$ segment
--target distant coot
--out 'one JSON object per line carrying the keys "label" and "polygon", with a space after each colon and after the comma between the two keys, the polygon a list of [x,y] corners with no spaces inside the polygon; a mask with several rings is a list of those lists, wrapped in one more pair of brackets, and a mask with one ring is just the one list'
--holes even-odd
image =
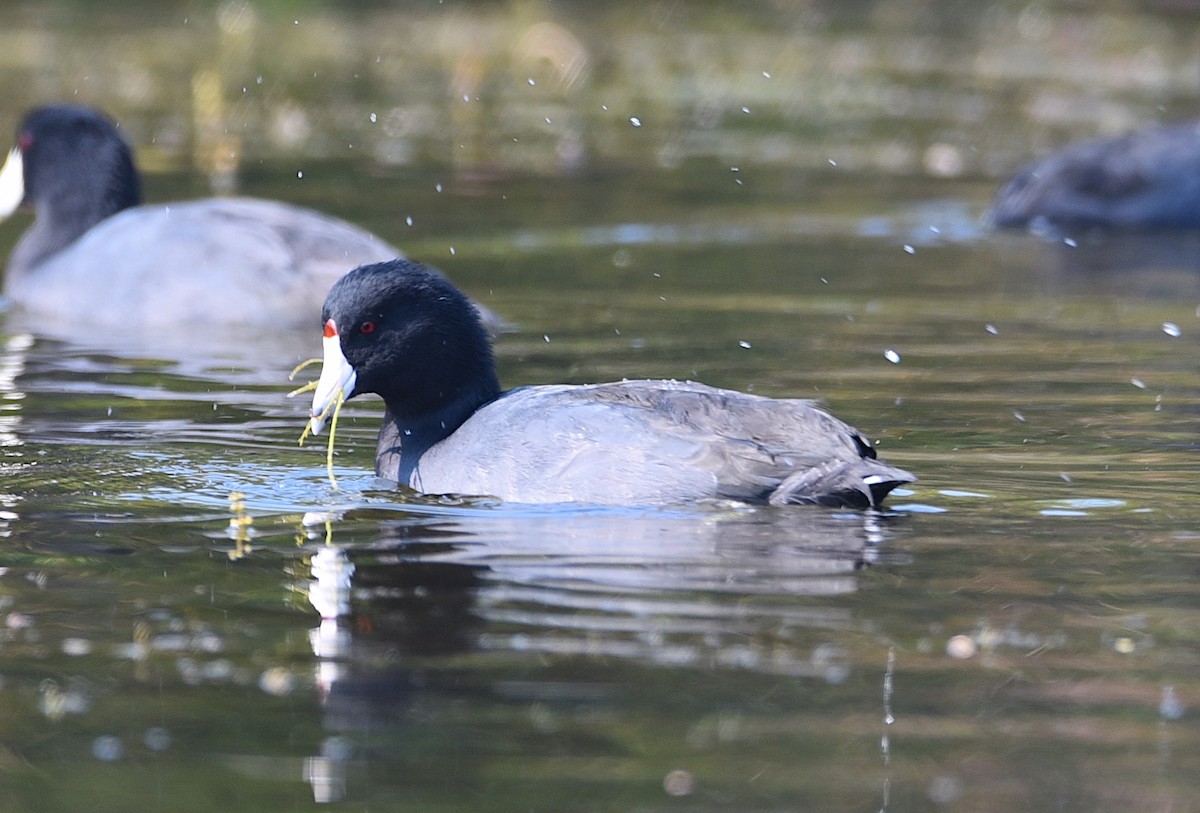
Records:
{"label": "distant coot", "polygon": [[[24,309],[58,322],[153,330],[179,326],[266,325],[273,330],[311,324],[320,311],[323,295],[347,267],[399,257],[397,249],[354,225],[305,209],[279,202],[242,198],[216,198],[168,204],[140,205],[140,181],[130,149],[113,123],[101,113],[88,107],[61,105],[33,109],[18,128],[17,143],[0,174],[0,220],[9,215],[24,201],[33,207],[36,219],[14,248],[4,280],[4,296]],[[484,312],[484,318],[493,328],[499,323],[494,315]]]}
{"label": "distant coot", "polygon": [[1020,228],[1043,226],[1126,229],[1200,229],[1200,122],[1152,126],[1116,139],[1093,140],[1071,145],[1025,168],[999,190],[992,203],[990,219],[996,226]]}
{"label": "distant coot", "polygon": [[877,507],[893,488],[916,478],[877,459],[872,445],[859,432],[806,401],[772,399],[686,382],[639,380],[604,384],[529,386],[501,392],[488,336],[466,298],[442,276],[414,262],[396,260],[356,268],[333,285],[323,309],[324,358],[312,408],[314,432],[320,432],[326,414],[339,398],[375,392],[387,406],[376,452],[376,474],[428,494],[485,495],[520,503],[664,504],[724,499],[773,504],[802,503],[858,507]]}

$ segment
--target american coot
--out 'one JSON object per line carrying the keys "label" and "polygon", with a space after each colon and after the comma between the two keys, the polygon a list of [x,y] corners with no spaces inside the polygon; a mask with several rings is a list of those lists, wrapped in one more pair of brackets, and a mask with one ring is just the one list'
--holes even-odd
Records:
{"label": "american coot", "polygon": [[997,226],[1022,228],[1044,224],[1059,227],[1088,227],[1142,229],[1187,229],[1200,227],[1200,122],[1149,127],[1117,139],[1093,140],[1071,145],[1025,168],[999,190],[993,201],[989,219]]}
{"label": "american coot", "polygon": [[764,503],[811,503],[860,507],[877,506],[893,488],[916,478],[877,459],[871,444],[852,428],[806,401],[770,399],[688,382],[639,380],[604,384],[531,386],[500,392],[489,339],[464,296],[443,277],[414,262],[397,260],[356,268],[333,285],[323,309],[325,356],[312,407],[314,433],[322,430],[323,417],[339,398],[374,392],[384,399],[386,410],[376,453],[376,473],[422,492],[489,496],[522,503],[668,504],[718,498]]}
{"label": "american coot", "polygon": [[[14,249],[5,278],[4,295],[25,309],[58,322],[156,330],[175,327],[270,324],[273,330],[311,324],[320,311],[322,294],[348,267],[398,257],[398,250],[358,227],[318,213],[283,203],[243,198],[215,198],[163,205],[140,205],[140,182],[129,146],[109,119],[92,108],[62,105],[39,108],[28,113],[18,130],[17,143],[0,174],[0,219],[9,216],[23,200],[33,206],[36,219]],[[485,311],[484,319],[494,328],[500,320]]]}

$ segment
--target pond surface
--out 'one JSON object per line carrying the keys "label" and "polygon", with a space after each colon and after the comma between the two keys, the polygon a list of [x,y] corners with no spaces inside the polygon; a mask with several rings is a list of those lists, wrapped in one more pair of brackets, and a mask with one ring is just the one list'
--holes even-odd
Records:
{"label": "pond surface", "polygon": [[[319,333],[280,334],[261,324],[229,336],[99,336],[6,313],[0,326],[0,809],[5,811],[558,810],[1193,810],[1200,807],[1200,509],[1197,456],[1200,415],[1200,238],[1194,235],[1040,237],[990,232],[980,220],[999,175],[1064,134],[1086,135],[1137,119],[1195,91],[1197,21],[1189,14],[994,4],[968,21],[939,5],[773,4],[750,16],[716,4],[702,16],[677,5],[439,4],[403,12],[357,4],[224,4],[215,17],[171,4],[100,12],[91,4],[11,4],[0,80],[13,104],[77,96],[119,113],[142,154],[149,200],[207,195],[211,183],[313,206],[364,225],[442,270],[516,326],[496,340],[505,385],[673,376],[775,396],[814,397],[878,442],[881,455],[921,477],[878,513],[722,505],[639,510],[519,506],[405,493],[371,476],[379,403],[355,400],[343,414],[332,483],[322,443],[297,446],[306,404],[285,398],[293,365],[319,352]],[[198,159],[200,79],[169,91],[178,76],[201,76],[223,30],[228,87],[264,87],[262,99],[220,109],[241,122],[233,166]],[[506,103],[551,63],[494,62],[512,41],[566,57],[583,47],[591,61],[546,98]],[[425,68],[354,84],[391,32]],[[488,114],[460,121],[439,98],[471,77]],[[750,67],[812,103],[747,88]],[[392,109],[390,135],[370,136],[371,113]],[[1070,99],[1085,80],[1093,88],[1091,120]],[[5,253],[29,220],[0,225]],[[333,149],[348,133],[369,145],[359,154]],[[453,157],[461,133],[476,150],[469,161]],[[551,134],[537,123],[562,116],[572,124]],[[1071,61],[1081,40],[1094,64]]]}

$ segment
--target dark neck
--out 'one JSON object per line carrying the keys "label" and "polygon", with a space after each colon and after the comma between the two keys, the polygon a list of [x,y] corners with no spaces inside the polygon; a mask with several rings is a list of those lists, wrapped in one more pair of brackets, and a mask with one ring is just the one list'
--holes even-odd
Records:
{"label": "dark neck", "polygon": [[89,224],[85,221],[57,219],[50,214],[43,215],[39,214],[32,225],[22,236],[11,254],[7,282],[11,285],[16,277],[33,269],[55,254],[66,248],[99,220],[92,220]]}
{"label": "dark neck", "polygon": [[138,205],[141,198],[140,181],[128,151],[121,146],[95,156],[87,167],[72,158],[52,173],[40,172],[29,179],[27,193],[31,195],[35,212],[35,221],[18,243],[11,256],[10,270],[18,274],[31,270],[73,243],[98,223],[125,209]]}
{"label": "dark neck", "polygon": [[388,405],[385,413],[376,453],[376,474],[407,485],[422,456],[433,446],[443,440],[459,428],[478,409],[499,396],[499,386],[494,378],[485,386],[467,393],[437,411],[414,417],[402,417]]}

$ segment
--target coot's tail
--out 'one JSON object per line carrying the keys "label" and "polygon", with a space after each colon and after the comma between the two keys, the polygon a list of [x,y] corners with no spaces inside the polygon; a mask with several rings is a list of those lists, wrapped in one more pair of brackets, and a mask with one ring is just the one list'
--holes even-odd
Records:
{"label": "coot's tail", "polygon": [[796,473],[785,479],[769,496],[769,503],[774,505],[795,504],[815,504],[832,507],[877,508],[894,488],[907,483],[915,482],[917,478],[908,472],[873,458],[865,458],[855,461],[835,461],[823,466]]}

